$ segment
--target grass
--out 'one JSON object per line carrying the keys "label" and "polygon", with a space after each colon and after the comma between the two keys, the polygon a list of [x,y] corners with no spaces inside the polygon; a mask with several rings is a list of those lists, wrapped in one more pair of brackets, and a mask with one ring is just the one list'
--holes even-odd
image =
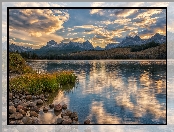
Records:
{"label": "grass", "polygon": [[54,92],[61,88],[60,87],[62,84],[62,86],[68,84],[75,83],[76,81],[76,77],[73,73],[72,71],[60,71],[62,72],[47,73],[37,74],[39,73],[32,74],[30,73],[26,74],[13,78],[10,79],[9,83],[9,87],[10,91],[14,90],[19,92],[23,91],[27,91],[31,93],[32,94],[38,94],[44,92]]}
{"label": "grass", "polygon": [[10,78],[9,83],[9,89],[10,91],[14,90],[18,92],[27,91],[31,93],[32,94],[38,94],[44,92],[54,92],[62,87],[59,86],[63,86],[69,84],[75,84],[76,80],[77,77],[74,75],[72,71],[59,71],[51,73],[42,73],[40,74],[35,72],[31,67],[27,65],[26,61],[24,60],[20,54],[16,53],[9,53],[9,72],[12,73],[20,74],[21,75],[13,78]]}
{"label": "grass", "polygon": [[20,54],[16,53],[9,53],[9,72],[12,73],[21,74],[30,73],[34,73],[35,72],[31,67],[27,65],[26,61],[24,60]]}

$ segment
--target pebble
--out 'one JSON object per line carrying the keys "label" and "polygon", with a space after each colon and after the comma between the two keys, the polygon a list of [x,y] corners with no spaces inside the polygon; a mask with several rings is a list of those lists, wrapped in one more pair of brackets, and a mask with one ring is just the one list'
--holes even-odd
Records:
{"label": "pebble", "polygon": [[33,117],[31,116],[38,117],[38,114],[34,111],[30,111],[30,116]]}
{"label": "pebble", "polygon": [[23,115],[20,113],[16,113],[15,115],[15,119],[18,120],[23,118]]}
{"label": "pebble", "polygon": [[40,99],[38,100],[37,101],[37,105],[42,105],[43,103],[44,102]]}
{"label": "pebble", "polygon": [[9,119],[14,119],[15,118],[15,114],[11,114],[9,117]]}
{"label": "pebble", "polygon": [[54,104],[51,104],[49,105],[50,109],[54,108]]}
{"label": "pebble", "polygon": [[67,109],[67,105],[65,104],[63,104],[62,107],[62,109],[65,109],[63,110]]}
{"label": "pebble", "polygon": [[9,99],[12,100],[13,96],[13,94],[11,93],[9,93]]}
{"label": "pebble", "polygon": [[18,105],[16,109],[17,113],[20,109],[23,109],[23,106],[22,105]]}
{"label": "pebble", "polygon": [[55,105],[54,106],[54,110],[57,111],[61,111],[62,110],[62,106],[59,104]]}
{"label": "pebble", "polygon": [[40,122],[38,118],[36,117],[32,117],[32,124],[40,124]]}
{"label": "pebble", "polygon": [[62,118],[58,118],[57,120],[57,124],[62,124],[63,121]]}
{"label": "pebble", "polygon": [[48,112],[48,108],[46,107],[44,107],[43,110],[43,112],[46,112],[44,113]]}
{"label": "pebble", "polygon": [[12,114],[16,113],[16,108],[13,106],[9,106],[9,113]]}
{"label": "pebble", "polygon": [[32,124],[32,118],[27,116],[25,117],[23,117],[22,122],[25,124]]}
{"label": "pebble", "polygon": [[90,120],[88,119],[87,118],[84,122],[84,124],[90,124]]}

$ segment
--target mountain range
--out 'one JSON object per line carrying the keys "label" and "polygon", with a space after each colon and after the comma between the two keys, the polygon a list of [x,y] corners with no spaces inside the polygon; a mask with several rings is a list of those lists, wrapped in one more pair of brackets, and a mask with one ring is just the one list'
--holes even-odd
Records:
{"label": "mountain range", "polygon": [[9,51],[14,52],[14,51],[23,52],[31,51],[39,55],[46,54],[50,54],[54,52],[55,53],[60,54],[76,52],[80,51],[91,50],[104,50],[120,47],[124,47],[140,45],[148,43],[153,41],[157,43],[162,44],[166,42],[166,36],[162,35],[161,35],[158,33],[155,34],[155,35],[148,39],[142,39],[138,36],[137,35],[133,37],[129,36],[125,37],[120,43],[111,43],[106,45],[105,48],[102,48],[98,46],[94,48],[93,46],[88,40],[82,43],[69,41],[71,42],[67,43],[60,42],[59,44],[53,40],[51,40],[44,46],[39,49],[33,49],[28,47],[18,46],[14,44],[9,45]]}

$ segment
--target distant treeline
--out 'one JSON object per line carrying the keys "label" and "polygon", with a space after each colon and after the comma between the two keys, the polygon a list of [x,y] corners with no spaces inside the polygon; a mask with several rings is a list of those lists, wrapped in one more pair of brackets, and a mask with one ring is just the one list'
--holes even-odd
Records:
{"label": "distant treeline", "polygon": [[107,50],[103,50],[97,51],[98,50],[83,51],[79,52],[79,51],[71,53],[65,54],[60,54],[53,52],[49,54],[37,55],[36,53],[32,52],[26,52],[20,53],[23,58],[28,59],[39,59],[58,60],[90,60],[109,59],[166,59],[167,54],[166,49],[166,44],[159,44],[154,42],[150,42],[150,43],[144,45],[138,46],[134,46],[121,48],[115,48]]}

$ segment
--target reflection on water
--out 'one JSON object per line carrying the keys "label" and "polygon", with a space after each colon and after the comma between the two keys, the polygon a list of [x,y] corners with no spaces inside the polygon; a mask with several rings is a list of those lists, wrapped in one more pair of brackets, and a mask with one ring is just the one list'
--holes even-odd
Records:
{"label": "reflection on water", "polygon": [[[70,110],[76,111],[79,117],[79,121],[81,125],[86,118],[90,118],[93,124],[166,124],[166,61],[124,61],[102,60],[93,60],[89,61],[85,60],[78,60],[72,61],[65,60],[67,61],[30,61],[29,64],[33,67],[37,68],[41,68],[49,72],[57,70],[73,70],[78,77],[79,81],[75,86],[67,86],[66,90],[57,92],[53,99],[53,103],[64,103],[68,104]],[[48,113],[49,114],[45,115],[48,120],[55,118],[55,114],[54,116]]]}

